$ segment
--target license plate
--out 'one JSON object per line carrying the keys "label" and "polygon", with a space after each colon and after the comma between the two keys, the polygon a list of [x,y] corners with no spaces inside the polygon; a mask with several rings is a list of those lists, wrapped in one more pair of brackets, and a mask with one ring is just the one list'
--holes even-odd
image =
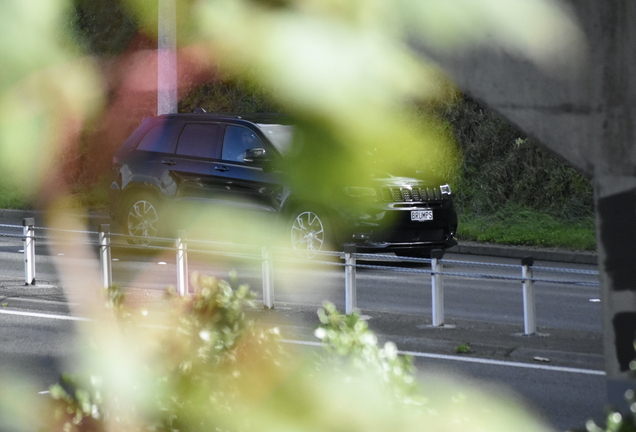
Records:
{"label": "license plate", "polygon": [[414,221],[426,221],[433,220],[433,211],[431,210],[425,210],[421,211],[411,211],[411,220]]}

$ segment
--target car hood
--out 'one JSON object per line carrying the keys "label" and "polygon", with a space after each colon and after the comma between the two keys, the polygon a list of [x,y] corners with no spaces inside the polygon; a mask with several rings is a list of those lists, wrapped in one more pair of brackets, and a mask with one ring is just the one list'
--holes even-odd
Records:
{"label": "car hood", "polygon": [[386,187],[425,187],[438,186],[438,184],[423,180],[410,177],[399,176],[395,176],[385,173],[373,176],[373,182],[379,187],[383,186]]}

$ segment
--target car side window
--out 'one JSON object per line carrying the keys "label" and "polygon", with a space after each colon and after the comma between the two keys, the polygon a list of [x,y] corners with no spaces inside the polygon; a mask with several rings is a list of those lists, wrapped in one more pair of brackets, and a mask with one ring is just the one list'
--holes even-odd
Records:
{"label": "car side window", "polygon": [[179,137],[177,147],[177,154],[183,156],[199,157],[204,158],[218,158],[218,136],[220,128],[219,124],[191,123],[187,123],[183,129]]}
{"label": "car side window", "polygon": [[175,145],[175,137],[181,129],[182,125],[181,123],[169,123],[160,123],[155,126],[141,139],[136,148],[137,150],[153,152],[168,153],[174,153]]}
{"label": "car side window", "polygon": [[246,150],[256,148],[263,148],[263,144],[253,131],[244,127],[227,125],[225,129],[221,158],[226,161],[234,161],[243,162],[243,160]]}

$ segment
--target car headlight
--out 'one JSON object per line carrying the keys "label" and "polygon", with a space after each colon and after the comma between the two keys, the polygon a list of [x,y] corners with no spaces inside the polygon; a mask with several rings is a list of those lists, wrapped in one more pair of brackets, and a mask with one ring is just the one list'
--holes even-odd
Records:
{"label": "car headlight", "polygon": [[359,199],[368,199],[377,200],[378,194],[377,196],[377,192],[374,188],[366,187],[345,187],[344,189],[347,194],[351,197]]}
{"label": "car headlight", "polygon": [[449,184],[445,184],[440,186],[440,191],[442,195],[451,195],[451,188]]}

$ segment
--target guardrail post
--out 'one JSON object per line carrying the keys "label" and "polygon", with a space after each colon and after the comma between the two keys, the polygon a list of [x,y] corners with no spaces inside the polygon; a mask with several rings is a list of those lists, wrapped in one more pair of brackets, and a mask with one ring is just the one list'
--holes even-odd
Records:
{"label": "guardrail post", "polygon": [[271,258],[271,252],[267,247],[263,246],[261,250],[262,254],[262,278],[263,300],[264,307],[270,309],[274,309],[274,295],[273,272],[273,262]]}
{"label": "guardrail post", "polygon": [[523,301],[524,315],[524,335],[534,335],[536,332],[536,317],[535,302],[533,274],[532,266],[534,262],[533,257],[525,257],[521,260],[522,270]]}
{"label": "guardrail post", "polygon": [[24,251],[25,273],[25,285],[35,285],[36,282],[35,277],[35,245],[34,222],[34,218],[23,218],[23,233]]}
{"label": "guardrail post", "polygon": [[105,288],[112,286],[112,266],[110,240],[111,240],[110,224],[100,224],[99,227],[100,260],[102,287]]}
{"label": "guardrail post", "polygon": [[176,256],[177,278],[177,291],[180,296],[185,296],[188,292],[187,258],[187,245],[185,242],[186,232],[180,229],[177,236],[176,243],[177,254]]}
{"label": "guardrail post", "polygon": [[356,244],[344,244],[345,270],[345,310],[347,315],[352,314],[357,308],[357,298],[356,275],[356,255],[355,257],[356,248]]}
{"label": "guardrail post", "polygon": [[439,249],[431,250],[431,280],[432,302],[432,326],[444,326],[444,299],[443,278],[442,274],[443,270],[443,265],[441,261],[445,251]]}

